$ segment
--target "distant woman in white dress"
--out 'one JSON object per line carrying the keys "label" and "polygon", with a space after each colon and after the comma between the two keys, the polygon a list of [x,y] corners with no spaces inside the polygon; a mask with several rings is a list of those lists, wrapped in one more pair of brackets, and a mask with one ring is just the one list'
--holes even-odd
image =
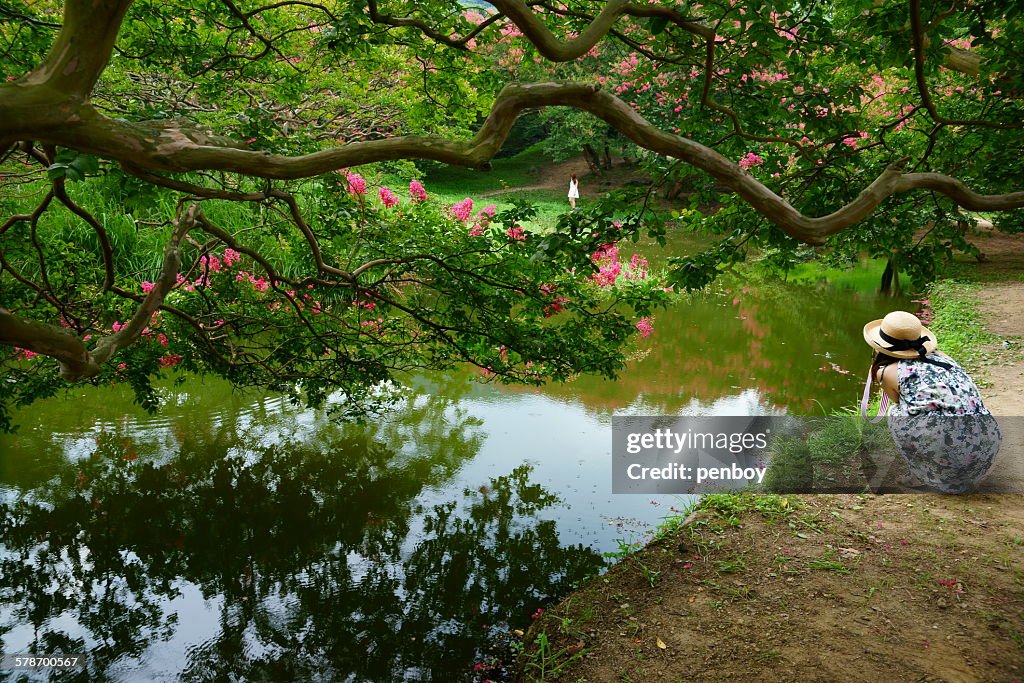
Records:
{"label": "distant woman in white dress", "polygon": [[568,197],[571,208],[576,208],[576,201],[579,197],[578,182],[578,178],[576,174],[572,174],[569,184],[568,193]]}

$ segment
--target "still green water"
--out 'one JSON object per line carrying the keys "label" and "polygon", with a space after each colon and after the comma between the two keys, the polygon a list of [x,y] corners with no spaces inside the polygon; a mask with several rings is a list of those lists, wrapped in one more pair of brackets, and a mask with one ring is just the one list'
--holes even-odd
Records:
{"label": "still green water", "polygon": [[321,413],[292,407],[276,396],[235,393],[224,383],[196,380],[169,392],[169,405],[156,417],[144,415],[117,389],[74,390],[67,398],[37,403],[19,414],[20,432],[0,439],[0,634],[5,652],[88,652],[88,669],[48,680],[129,681],[315,680],[330,681],[470,681],[497,634],[530,624],[530,615],[604,567],[602,554],[639,541],[684,498],[611,496],[611,414],[751,415],[779,412],[820,413],[854,404],[870,357],[861,337],[862,324],[906,303],[826,286],[740,283],[683,302],[656,316],[654,332],[616,383],[588,377],[538,390],[483,385],[467,374],[415,379],[409,396],[394,412],[368,425],[337,425]]}

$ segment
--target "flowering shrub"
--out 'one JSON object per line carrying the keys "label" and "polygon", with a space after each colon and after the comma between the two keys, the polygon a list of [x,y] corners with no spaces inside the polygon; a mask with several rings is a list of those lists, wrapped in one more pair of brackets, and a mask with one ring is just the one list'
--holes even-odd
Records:
{"label": "flowering shrub", "polygon": [[386,187],[382,187],[379,191],[379,196],[382,203],[385,208],[390,208],[399,204],[399,200],[392,190]]}
{"label": "flowering shrub", "polygon": [[473,200],[470,198],[466,198],[451,207],[451,211],[452,215],[459,220],[464,222],[469,220],[472,215],[473,205]]}
{"label": "flowering shrub", "polygon": [[412,201],[417,202],[422,202],[428,199],[427,193],[423,185],[418,180],[412,180],[409,185],[409,191]]}
{"label": "flowering shrub", "polygon": [[348,191],[354,195],[361,196],[366,194],[366,182],[362,176],[358,173],[348,173],[346,176]]}

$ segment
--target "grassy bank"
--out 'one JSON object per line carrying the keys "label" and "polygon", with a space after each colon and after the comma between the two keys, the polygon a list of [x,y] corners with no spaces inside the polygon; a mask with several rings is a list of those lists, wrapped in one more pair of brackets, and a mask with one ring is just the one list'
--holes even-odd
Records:
{"label": "grassy bank", "polygon": [[999,337],[986,330],[975,298],[981,287],[979,283],[956,280],[942,280],[934,283],[928,288],[927,304],[933,315],[931,327],[937,338],[941,350],[956,360],[970,372],[981,371],[987,366],[999,361],[1001,355],[991,347],[999,341]]}

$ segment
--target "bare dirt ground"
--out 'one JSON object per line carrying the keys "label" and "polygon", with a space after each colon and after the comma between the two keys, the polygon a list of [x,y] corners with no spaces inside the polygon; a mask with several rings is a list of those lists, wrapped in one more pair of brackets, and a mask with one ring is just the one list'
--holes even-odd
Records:
{"label": "bare dirt ground", "polygon": [[490,196],[514,192],[547,190],[568,192],[568,185],[571,175],[576,174],[580,180],[579,187],[582,200],[595,197],[608,190],[626,185],[631,181],[646,178],[636,167],[617,162],[610,169],[599,174],[591,174],[589,168],[584,159],[575,159],[537,167],[536,182],[530,185],[481,193],[479,196]]}
{"label": "bare dirt ground", "polygon": [[703,510],[689,526],[624,561],[547,614],[528,634],[528,644],[543,628],[552,645],[545,656],[533,645],[526,660],[526,680],[555,680],[594,683],[665,681],[928,681],[1024,681],[1024,518],[1021,505],[1007,505],[1006,496],[989,494],[959,497],[923,496],[793,496],[785,507],[761,497],[763,509]]}
{"label": "bare dirt ground", "polygon": [[[699,511],[687,525],[629,557],[542,615],[525,636],[522,679],[596,683],[700,681],[888,681],[1021,683],[1024,679],[1024,495],[987,493],[961,496],[889,495],[753,496],[740,502],[724,500]],[[986,261],[975,265],[987,277],[1015,279],[987,283],[979,293],[979,306],[991,331],[1007,339],[1011,352],[998,356],[1007,362],[984,370],[986,405],[998,416],[1024,416],[1024,356],[1011,350],[1024,330],[1024,236],[982,238]],[[1022,476],[1024,443],[1008,443],[1004,429],[1004,444],[991,475],[1010,480]]]}

